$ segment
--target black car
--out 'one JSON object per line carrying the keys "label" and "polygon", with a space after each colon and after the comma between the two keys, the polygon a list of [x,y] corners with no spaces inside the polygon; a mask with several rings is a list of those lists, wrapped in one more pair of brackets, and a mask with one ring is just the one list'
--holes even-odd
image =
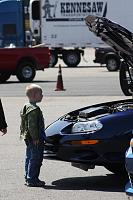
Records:
{"label": "black car", "polygon": [[130,140],[132,137],[133,121],[132,123],[133,115],[133,102],[132,98],[127,100],[124,100],[108,102],[94,105],[86,107],[72,111],[61,117],[46,128],[46,139],[44,157],[46,159],[50,159],[66,161],[71,162],[73,166],[86,170],[94,168],[96,165],[103,166],[109,170],[114,173],[125,173],[125,153],[129,145]]}
{"label": "black car", "polygon": [[90,31],[91,31],[98,37],[99,37],[107,44],[112,48],[113,48],[115,52],[119,55],[122,60],[122,61],[120,64],[120,71],[119,75],[121,88],[124,94],[128,96],[132,95],[133,91],[133,33],[118,24],[113,22],[108,19],[103,17],[89,16],[85,18],[85,20],[88,27]]}
{"label": "black car", "polygon": [[120,57],[112,48],[108,47],[98,47],[96,48],[95,49],[95,59],[92,61],[95,63],[100,63],[101,65],[105,64],[107,69],[109,70],[107,71],[117,71],[120,67],[121,58]]}

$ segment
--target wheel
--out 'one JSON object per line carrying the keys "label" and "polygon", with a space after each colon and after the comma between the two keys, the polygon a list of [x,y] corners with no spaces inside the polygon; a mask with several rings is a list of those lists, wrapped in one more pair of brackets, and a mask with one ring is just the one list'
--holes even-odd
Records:
{"label": "wheel", "polygon": [[34,65],[32,63],[28,62],[24,61],[26,62],[23,62],[19,65],[16,76],[17,76],[18,80],[21,82],[30,82],[34,79],[36,72]]}
{"label": "wheel", "polygon": [[124,164],[108,164],[104,166],[106,169],[115,174],[117,174],[120,175],[118,174],[127,175],[127,172]]}
{"label": "wheel", "polygon": [[109,72],[110,71],[117,71],[119,68],[119,63],[117,59],[113,57],[110,57],[106,58],[106,66]]}
{"label": "wheel", "polygon": [[63,60],[65,64],[69,67],[77,67],[77,66],[80,62],[81,59],[80,54],[78,51],[71,50],[69,51],[65,51],[63,54]]}
{"label": "wheel", "polygon": [[[119,77],[120,83],[121,88],[124,94],[124,95],[129,96],[133,95],[132,94],[130,91],[131,86],[131,82],[128,70],[128,66],[127,68],[126,63],[122,63],[120,69]],[[133,68],[129,67],[129,69],[132,79],[133,77]]]}
{"label": "wheel", "polygon": [[11,74],[7,73],[0,73],[0,83],[6,82],[9,78],[10,78]]}
{"label": "wheel", "polygon": [[57,64],[58,60],[58,56],[55,52],[51,51],[50,62],[49,66],[52,67],[53,67]]}

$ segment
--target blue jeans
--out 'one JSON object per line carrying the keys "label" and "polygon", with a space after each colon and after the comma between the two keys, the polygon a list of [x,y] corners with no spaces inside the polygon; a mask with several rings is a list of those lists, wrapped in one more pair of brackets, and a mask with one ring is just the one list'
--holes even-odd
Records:
{"label": "blue jeans", "polygon": [[44,146],[43,142],[38,144],[39,145],[35,145],[31,142],[28,142],[26,146],[26,150],[25,167],[25,178],[28,183],[36,183],[39,179],[40,169],[42,164],[43,158]]}

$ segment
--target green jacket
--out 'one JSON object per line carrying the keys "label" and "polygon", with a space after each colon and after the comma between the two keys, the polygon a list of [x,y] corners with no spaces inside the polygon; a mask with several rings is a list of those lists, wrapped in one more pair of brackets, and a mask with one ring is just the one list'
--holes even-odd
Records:
{"label": "green jacket", "polygon": [[42,129],[44,130],[44,120],[42,112],[39,107],[35,104],[34,104],[28,103],[30,104],[26,104],[23,108],[20,113],[21,119],[20,132],[21,130],[20,134],[20,138],[26,140],[37,140],[41,137],[40,136]]}

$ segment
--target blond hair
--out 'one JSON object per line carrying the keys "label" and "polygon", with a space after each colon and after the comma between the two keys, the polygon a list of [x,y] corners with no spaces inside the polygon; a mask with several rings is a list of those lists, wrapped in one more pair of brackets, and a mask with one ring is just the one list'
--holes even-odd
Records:
{"label": "blond hair", "polygon": [[42,91],[42,89],[39,85],[35,84],[31,84],[27,86],[26,89],[26,96],[29,97],[30,97],[34,94],[39,91]]}

